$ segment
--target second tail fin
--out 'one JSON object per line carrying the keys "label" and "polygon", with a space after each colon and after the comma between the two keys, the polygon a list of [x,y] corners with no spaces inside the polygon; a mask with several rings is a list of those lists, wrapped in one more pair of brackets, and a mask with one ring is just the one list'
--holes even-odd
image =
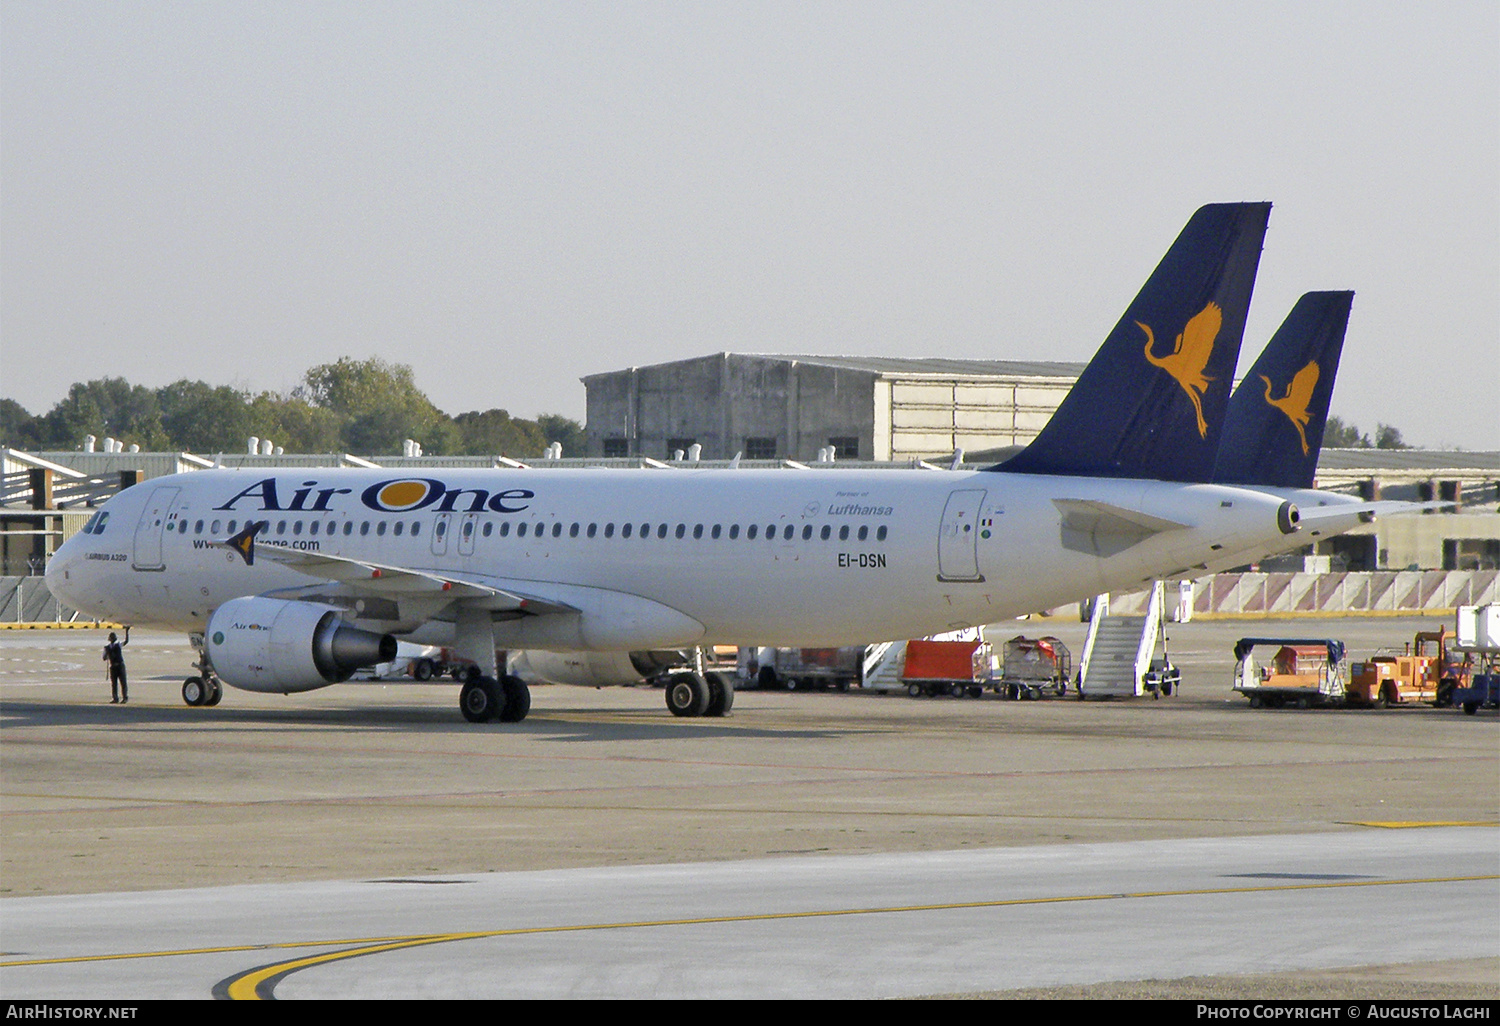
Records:
{"label": "second tail fin", "polygon": [[1312,488],[1353,296],[1352,291],[1308,293],[1302,296],[1232,395],[1211,480],[1220,483],[1295,488]]}
{"label": "second tail fin", "polygon": [[1212,472],[1271,205],[1267,203],[1214,204],[1198,209],[1047,424],[1025,451],[990,470],[1038,474],[1204,481]]}

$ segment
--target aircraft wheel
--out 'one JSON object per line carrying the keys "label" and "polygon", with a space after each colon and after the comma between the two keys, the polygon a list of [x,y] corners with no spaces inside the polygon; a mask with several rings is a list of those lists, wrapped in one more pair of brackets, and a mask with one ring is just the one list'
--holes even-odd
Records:
{"label": "aircraft wheel", "polygon": [[704,673],[705,682],[708,686],[710,698],[704,715],[713,716],[724,716],[732,709],[735,689],[733,679],[726,675],[715,672]]}
{"label": "aircraft wheel", "polygon": [[182,696],[184,701],[188,706],[197,707],[205,704],[208,692],[202,678],[196,677],[190,677],[185,680],[182,689]]}
{"label": "aircraft wheel", "polygon": [[223,687],[221,682],[217,678],[211,677],[206,679],[206,683],[208,690],[208,694],[203,704],[209,706],[217,706],[220,702],[223,696]]}
{"label": "aircraft wheel", "polygon": [[501,686],[504,699],[504,707],[498,718],[503,722],[519,722],[525,719],[531,707],[531,699],[529,688],[520,678],[510,675],[502,677]]}
{"label": "aircraft wheel", "polygon": [[497,681],[482,676],[465,684],[460,692],[460,708],[465,719],[473,723],[487,722],[500,714],[503,708],[503,695]]}
{"label": "aircraft wheel", "polygon": [[412,676],[415,680],[424,682],[430,680],[434,674],[434,666],[431,660],[423,658],[415,661],[411,668],[411,672]]}
{"label": "aircraft wheel", "polygon": [[956,698],[962,698],[965,694],[965,689],[963,685],[955,683],[949,686],[948,692],[951,697]]}
{"label": "aircraft wheel", "polygon": [[674,715],[682,717],[695,717],[704,715],[710,704],[710,688],[705,679],[695,673],[684,672],[673,674],[668,680],[665,691],[667,706]]}
{"label": "aircraft wheel", "polygon": [[922,687],[918,684],[914,683],[908,685],[907,690],[909,696],[913,698],[917,698],[922,696]]}

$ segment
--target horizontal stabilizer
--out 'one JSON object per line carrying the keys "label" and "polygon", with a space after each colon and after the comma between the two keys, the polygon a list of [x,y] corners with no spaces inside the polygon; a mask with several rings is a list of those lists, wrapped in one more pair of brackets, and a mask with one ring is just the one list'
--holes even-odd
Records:
{"label": "horizontal stabilizer", "polygon": [[1068,549],[1100,556],[1110,556],[1124,550],[1157,533],[1186,528],[1190,525],[1157,517],[1143,512],[1096,500],[1072,499],[1052,499],[1053,504],[1062,515],[1061,527],[1063,546]]}

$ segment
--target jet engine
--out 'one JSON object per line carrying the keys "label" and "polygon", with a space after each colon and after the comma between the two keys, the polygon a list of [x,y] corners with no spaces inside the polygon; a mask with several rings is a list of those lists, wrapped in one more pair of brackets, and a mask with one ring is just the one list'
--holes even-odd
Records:
{"label": "jet engine", "polygon": [[601,686],[634,685],[671,669],[689,665],[692,661],[691,652],[675,650],[647,650],[631,652],[613,652],[524,650],[512,659],[509,669],[524,680],[538,680],[552,683],[596,687]]}
{"label": "jet engine", "polygon": [[342,622],[340,609],[322,604],[248,596],[227,602],[216,610],[206,626],[205,641],[209,659],[220,680],[247,691],[287,693],[311,690],[348,679],[357,668],[395,659],[398,645],[394,636],[367,631]]}

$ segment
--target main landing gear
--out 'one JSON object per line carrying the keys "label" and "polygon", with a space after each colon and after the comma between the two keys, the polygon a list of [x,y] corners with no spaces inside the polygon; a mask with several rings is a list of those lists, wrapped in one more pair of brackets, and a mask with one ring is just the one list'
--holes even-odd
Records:
{"label": "main landing gear", "polygon": [[697,673],[690,670],[672,673],[667,679],[665,692],[667,708],[676,716],[724,716],[732,708],[734,696],[733,682],[726,675],[715,672]]}
{"label": "main landing gear", "polygon": [[479,723],[497,719],[502,722],[519,722],[528,715],[531,703],[529,688],[520,678],[505,674],[499,681],[487,676],[476,676],[467,681],[461,689],[459,703],[462,714],[468,722]]}
{"label": "main landing gear", "polygon": [[190,641],[200,657],[194,665],[201,675],[188,677],[182,686],[182,698],[188,706],[217,706],[223,695],[223,686],[215,674],[207,656],[203,635],[195,633],[190,635]]}

